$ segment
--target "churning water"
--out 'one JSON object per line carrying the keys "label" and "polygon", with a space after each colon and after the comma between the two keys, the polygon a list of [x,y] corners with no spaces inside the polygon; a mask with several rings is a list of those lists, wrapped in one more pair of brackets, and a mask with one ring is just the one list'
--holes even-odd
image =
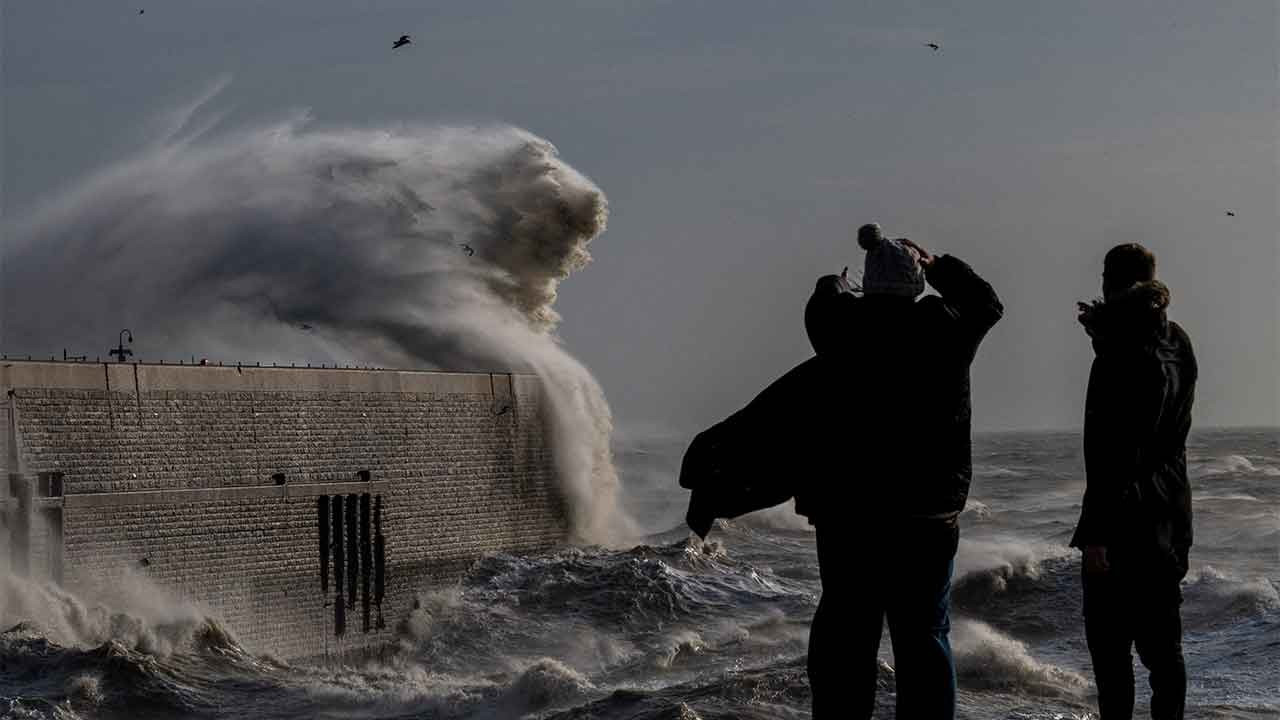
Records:
{"label": "churning water", "polygon": [[[681,523],[686,495],[675,486],[675,472],[687,438],[668,438],[617,447],[625,505],[649,532],[645,543],[624,550],[583,547],[524,557],[484,557],[453,587],[422,587],[419,608],[404,619],[399,646],[376,663],[318,668],[249,655],[220,623],[197,608],[157,602],[152,592],[108,606],[11,579],[5,580],[0,617],[9,629],[0,636],[0,712],[12,717],[89,718],[153,717],[679,719],[808,717],[809,694],[804,668],[807,627],[820,593],[812,533],[784,507],[717,527],[707,544],[692,543]],[[973,498],[965,513],[955,583],[953,630],[964,718],[1086,718],[1097,708],[1080,618],[1079,557],[1066,548],[1083,488],[1078,434],[1006,434],[977,438]],[[1280,713],[1280,448],[1275,431],[1219,431],[1194,434],[1191,449],[1197,531],[1192,570],[1184,585],[1185,650],[1190,673],[1189,718],[1276,718]],[[878,717],[893,717],[893,658],[885,638]]]}

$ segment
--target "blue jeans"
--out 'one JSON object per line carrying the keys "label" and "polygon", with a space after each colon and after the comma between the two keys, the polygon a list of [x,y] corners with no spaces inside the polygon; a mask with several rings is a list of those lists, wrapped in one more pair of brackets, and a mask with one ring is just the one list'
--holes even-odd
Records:
{"label": "blue jeans", "polygon": [[838,718],[870,718],[874,710],[878,671],[877,656],[883,625],[887,617],[895,657],[897,718],[916,720],[953,720],[955,713],[956,677],[948,636],[951,580],[959,533],[956,525],[932,520],[905,520],[881,527],[851,530],[838,524],[817,525],[817,546],[823,592],[811,626],[808,667],[815,720]]}

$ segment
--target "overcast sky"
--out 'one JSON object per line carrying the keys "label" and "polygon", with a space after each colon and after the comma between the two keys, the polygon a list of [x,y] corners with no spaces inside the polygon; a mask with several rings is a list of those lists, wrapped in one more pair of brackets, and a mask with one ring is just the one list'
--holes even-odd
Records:
{"label": "overcast sky", "polygon": [[[1074,302],[1096,295],[1104,250],[1119,242],[1138,241],[1154,249],[1174,297],[1170,314],[1190,331],[1202,366],[1196,417],[1200,426],[1280,424],[1280,184],[1277,150],[1278,4],[1275,0],[1015,2],[462,2],[200,1],[2,0],[2,212],[12,220],[43,198],[141,148],[158,131],[157,118],[228,75],[230,83],[215,101],[228,128],[308,108],[319,127],[430,123],[511,123],[553,141],[565,159],[600,185],[611,200],[610,228],[592,247],[596,262],[561,286],[562,341],[599,376],[623,427],[693,430],[722,418],[809,353],[800,312],[817,275],[863,262],[851,234],[864,221],[967,260],[996,285],[1008,309],[974,365],[975,425],[985,429],[1078,427],[1091,352],[1074,319]],[[389,43],[404,32],[414,44],[393,52]]]}

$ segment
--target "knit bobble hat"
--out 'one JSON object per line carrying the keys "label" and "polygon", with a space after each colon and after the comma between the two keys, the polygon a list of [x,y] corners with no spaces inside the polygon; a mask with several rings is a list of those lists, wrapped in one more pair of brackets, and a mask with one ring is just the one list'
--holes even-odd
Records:
{"label": "knit bobble hat", "polygon": [[862,286],[867,295],[879,294],[915,298],[925,291],[924,272],[914,251],[896,240],[885,238],[879,224],[871,223],[859,228],[857,236],[858,243],[866,252]]}

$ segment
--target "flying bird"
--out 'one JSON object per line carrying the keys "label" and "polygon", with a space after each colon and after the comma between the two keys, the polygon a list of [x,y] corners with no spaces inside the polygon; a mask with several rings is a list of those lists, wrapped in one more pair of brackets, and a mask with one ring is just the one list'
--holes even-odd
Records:
{"label": "flying bird", "polygon": [[408,35],[403,35],[393,43],[393,49],[397,49],[403,46],[411,43],[410,36]]}
{"label": "flying bird", "polygon": [[461,244],[460,246],[465,253],[469,256],[474,256],[475,250],[468,244]]}
{"label": "flying bird", "polygon": [[145,9],[139,9],[138,12],[139,15],[141,15],[145,13]]}
{"label": "flying bird", "polygon": [[940,44],[930,42],[925,44],[929,48],[936,52],[940,50]]}
{"label": "flying bird", "polygon": [[1234,211],[1228,210],[1224,213],[1230,217],[1236,217],[1236,213]]}

